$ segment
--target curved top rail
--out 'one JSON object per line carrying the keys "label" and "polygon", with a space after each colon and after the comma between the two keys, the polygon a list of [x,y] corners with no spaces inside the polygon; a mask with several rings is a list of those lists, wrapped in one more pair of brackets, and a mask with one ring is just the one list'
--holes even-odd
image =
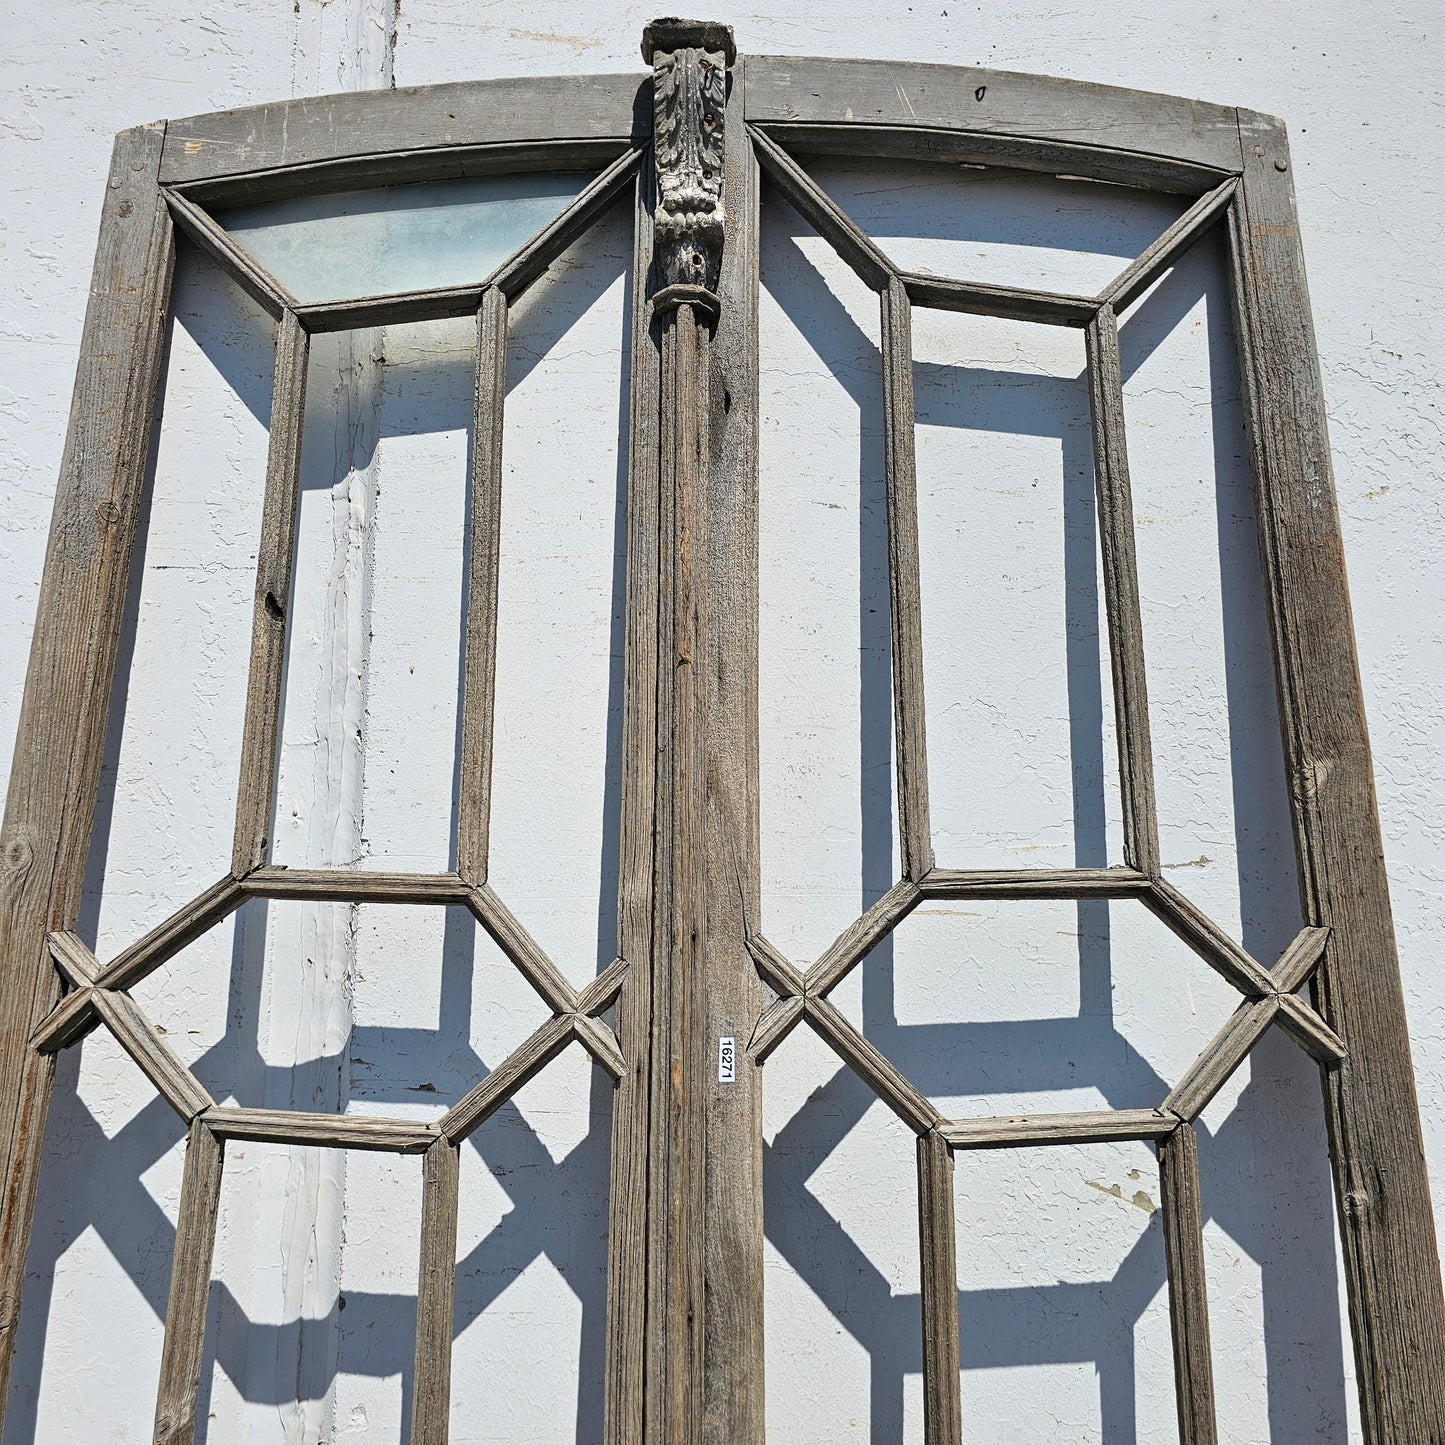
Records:
{"label": "curved top rail", "polygon": [[[745,118],[800,146],[865,154],[909,154],[1057,171],[1163,189],[1200,190],[1241,169],[1239,113],[1231,107],[1065,79],[929,64],[767,56],[739,58],[734,83],[742,82]],[[293,189],[304,181],[335,185],[559,164],[591,154],[603,159],[651,133],[651,82],[641,74],[489,80],[305,98],[172,120],[167,126],[159,176],[164,185],[238,192]]]}

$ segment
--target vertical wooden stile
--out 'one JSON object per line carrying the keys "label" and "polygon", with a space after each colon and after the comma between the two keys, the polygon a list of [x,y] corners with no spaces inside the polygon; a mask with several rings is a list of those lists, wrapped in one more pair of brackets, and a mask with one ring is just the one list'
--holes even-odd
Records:
{"label": "vertical wooden stile", "polygon": [[1324,1022],[1343,1040],[1349,1056],[1339,1067],[1322,1071],[1325,1110],[1366,1445],[1436,1445],[1445,1438],[1445,1303],[1344,566],[1322,391],[1283,125],[1270,117],[1239,111],[1242,185],[1230,213],[1230,268],[1290,798],[1298,855],[1304,922],[1332,930],[1311,990]]}
{"label": "vertical wooden stile", "polygon": [[238,878],[268,862],[277,771],[288,618],[290,614],[310,338],[293,310],[285,310],[277,325],[268,457],[257,568],[248,690],[242,742],[232,869]]}
{"label": "vertical wooden stile", "polygon": [[661,363],[650,306],[646,305],[652,263],[655,172],[649,157],[638,170],[634,209],[627,519],[627,562],[618,889],[619,955],[628,967],[617,1005],[618,1036],[627,1065],[614,1102],[611,1147],[612,1169],[609,1213],[606,1378],[604,1407],[606,1445],[628,1445],[643,1438],[643,1365],[646,1322],[652,1008],[653,846],[656,800],[659,544],[657,425]]}
{"label": "vertical wooden stile", "polygon": [[926,740],[915,445],[915,418],[910,303],[903,281],[894,275],[880,294],[885,427],[885,476],[892,631],[894,696],[900,836],[903,876],[915,882],[933,867]]}
{"label": "vertical wooden stile", "polygon": [[430,1146],[423,1157],[422,1212],[410,1445],[446,1445],[449,1432],[451,1363],[453,1336],[459,1185],[460,1144],[444,1136]]}
{"label": "vertical wooden stile", "polygon": [[1132,503],[1128,463],[1116,313],[1103,305],[1085,329],[1100,541],[1121,780],[1126,865],[1156,879],[1160,874],[1159,846]]}
{"label": "vertical wooden stile", "polygon": [[58,998],[59,981],[46,944],[46,931],[73,928],[81,899],[134,541],[137,534],[158,388],[174,256],[173,225],[156,183],[166,127],[156,124],[122,132],[115,143],[78,363],[75,391],[41,587],[0,837],[0,1164],[0,1423],[4,1415],[55,1057],[29,1048],[29,1035]]}
{"label": "vertical wooden stile", "polygon": [[1214,1445],[1217,1439],[1212,1364],[1202,1230],[1197,1143],[1194,1127],[1186,1122],[1156,1143],[1160,1172],[1161,1212],[1167,1269],[1180,1445]]}
{"label": "vertical wooden stile", "polygon": [[[745,62],[735,63],[726,117],[725,193],[729,229],[719,280],[720,312],[713,344],[710,434],[711,465],[705,511],[708,617],[706,669],[705,976],[700,1020],[707,1056],[703,1061],[706,1154],[704,1260],[707,1306],[704,1322],[703,1445],[762,1445],[764,1430],[763,1266],[761,1072],[745,1048],[761,1009],[763,989],[747,946],[748,920],[759,916],[757,669],[758,595],[757,358],[759,174],[744,121]],[[721,1065],[724,1039],[732,1039],[732,1072]]]}
{"label": "vertical wooden stile", "polygon": [[154,1445],[189,1445],[194,1440],[207,1308],[222,1180],[223,1142],[201,1118],[190,1126],[174,1248],[154,1431]]}
{"label": "vertical wooden stile", "polygon": [[926,1445],[962,1445],[960,1358],[953,1153],[942,1134],[935,1128],[919,1136],[917,1143],[923,1338],[924,1424]]}
{"label": "vertical wooden stile", "polygon": [[470,526],[457,821],[457,871],[469,883],[482,884],[487,878],[493,734],[504,421],[508,319],[508,302],[498,287],[486,289],[478,314],[478,343],[470,505]]}

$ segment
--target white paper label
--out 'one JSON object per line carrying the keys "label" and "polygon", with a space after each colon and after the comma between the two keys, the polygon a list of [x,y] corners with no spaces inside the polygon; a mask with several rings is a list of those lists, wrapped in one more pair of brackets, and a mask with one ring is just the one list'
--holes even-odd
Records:
{"label": "white paper label", "polygon": [[735,1039],[731,1036],[720,1036],[718,1043],[718,1079],[720,1083],[734,1083],[736,1079]]}

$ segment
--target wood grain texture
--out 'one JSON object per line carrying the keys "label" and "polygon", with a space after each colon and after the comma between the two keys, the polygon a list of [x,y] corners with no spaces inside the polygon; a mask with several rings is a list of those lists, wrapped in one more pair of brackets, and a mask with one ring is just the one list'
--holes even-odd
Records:
{"label": "wood grain texture", "polygon": [[72,987],[82,987],[95,983],[100,971],[100,964],[91,950],[74,931],[62,930],[48,935],[47,941],[52,958]]}
{"label": "wood grain texture", "polygon": [[1266,117],[1240,111],[1243,182],[1231,216],[1231,266],[1285,754],[1306,922],[1332,929],[1312,990],[1320,1015],[1348,1051],[1348,1060],[1324,1073],[1324,1095],[1366,1445],[1420,1445],[1445,1438],[1445,1307],[1354,642],[1319,375],[1283,125]]}
{"label": "wood grain texture", "polygon": [[756,156],[767,176],[788,202],[837,252],[868,288],[879,292],[887,286],[896,269],[876,245],[776,142],[760,131],[752,130],[750,134]]}
{"label": "wood grain texture", "polygon": [[125,989],[132,987],[238,908],[247,896],[240,883],[229,873],[120,953],[102,969],[96,980],[99,987]]}
{"label": "wood grain texture", "polygon": [[129,995],[96,988],[94,992],[95,1008],[101,1019],[161,1095],[187,1124],[216,1102],[160,1035],[144,1012]]}
{"label": "wood grain texture", "polygon": [[645,162],[637,172],[633,221],[633,257],[630,277],[631,377],[628,426],[627,553],[618,889],[618,951],[627,968],[617,1007],[619,1041],[628,1066],[615,1096],[612,1122],[604,1413],[604,1445],[631,1445],[643,1439],[643,1400],[647,1291],[647,1229],[653,1014],[652,944],[653,856],[657,776],[655,761],[658,719],[659,471],[657,421],[660,390],[660,355],[651,308],[645,305],[652,263],[655,167]]}
{"label": "wood grain texture", "polygon": [[927,759],[915,441],[911,307],[903,282],[894,277],[880,296],[885,438],[884,457],[888,546],[897,788],[903,877],[915,882],[934,866],[929,809],[929,776]]}
{"label": "wood grain texture", "polygon": [[1233,202],[1238,185],[1236,178],[1230,178],[1200,198],[1179,217],[1100,294],[1099,301],[1111,308],[1116,314],[1121,313],[1151,286],[1166,271],[1177,263],[1213,226]]}
{"label": "wood grain texture", "polygon": [[238,891],[248,897],[339,902],[441,905],[470,903],[472,892],[457,873],[409,873],[352,869],[302,869],[272,866],[256,869],[239,882]]}
{"label": "wood grain texture", "polygon": [[[704,1445],[764,1445],[763,1185],[762,1077],[744,1051],[765,996],[748,942],[748,920],[760,915],[758,731],[758,408],[759,172],[742,117],[747,74],[742,64],[733,67],[731,93],[724,117],[727,242],[722,252],[718,288],[720,311],[711,349],[709,452],[703,507],[708,623],[704,704],[708,754],[704,820],[705,984],[701,999],[705,1149],[704,1317],[701,1438]],[[718,1039],[735,1039],[735,1081],[722,1082],[717,1065]]]}
{"label": "wood grain texture", "polygon": [[1158,831],[1131,491],[1129,475],[1117,319],[1111,307],[1102,307],[1085,329],[1099,534],[1120,771],[1126,865],[1154,879],[1160,872]]}
{"label": "wood grain texture", "polygon": [[830,1001],[818,997],[805,1000],[805,1019],[874,1093],[916,1134],[924,1134],[943,1123],[938,1111],[869,1040],[864,1037]]}
{"label": "wood grain texture", "polygon": [[1142,895],[1144,903],[1208,964],[1248,998],[1266,997],[1275,991],[1274,981],[1266,970],[1191,901],[1164,879],[1156,879],[1150,889]]}
{"label": "wood grain texture", "polygon": [[911,303],[932,309],[1078,328],[1086,326],[1099,310],[1099,303],[1095,299],[904,272],[901,278]]}
{"label": "wood grain texture", "polygon": [[0,1156],[4,1171],[0,1205],[0,1403],[6,1398],[54,1057],[29,1050],[29,1035],[59,995],[59,981],[46,944],[47,930],[71,928],[79,908],[134,539],[137,532],[162,355],[174,251],[171,221],[155,184],[165,129],[159,125],[123,132],[117,139],[100,220],[100,236],[79,354],[74,399],[57,492],[0,835]]}
{"label": "wood grain texture", "polygon": [[504,294],[492,288],[484,293],[478,315],[474,434],[470,483],[470,536],[465,633],[456,853],[458,873],[471,883],[483,884],[487,877],[493,747],[493,737],[507,355],[508,307]]}
{"label": "wood grain texture", "polygon": [[223,1141],[199,1118],[191,1124],[187,1146],[179,1215],[177,1220],[153,1438],[155,1445],[189,1445],[194,1440],[206,1317],[222,1179]]}
{"label": "wood grain texture", "polygon": [[1193,1125],[1186,1124],[1157,1141],[1160,1176],[1160,1206],[1167,1267],[1180,1445],[1215,1445],[1217,1438],[1198,1169],[1197,1141]]}
{"label": "wood grain texture", "polygon": [[924,1430],[925,1445],[962,1445],[959,1316],[955,1231],[954,1167],[951,1149],[938,1130],[931,1130],[917,1140],[917,1154],[921,1285]]}
{"label": "wood grain texture", "polygon": [[283,285],[248,254],[200,207],[180,194],[168,191],[165,198],[177,227],[224,271],[245,292],[274,318],[279,319],[287,309],[294,309],[297,303]]}
{"label": "wood grain texture", "polygon": [[542,274],[615,203],[630,193],[632,181],[645,151],[634,145],[589,183],[565,209],[496,271],[491,281],[511,305],[515,303]]}
{"label": "wood grain texture", "polygon": [[443,1135],[454,1142],[462,1140],[482,1124],[519,1089],[535,1076],[573,1041],[575,1033],[571,1017],[556,1017],[542,1025],[478,1085],[442,1116],[438,1126]]}
{"label": "wood grain texture", "polygon": [[1310,978],[1322,959],[1330,934],[1329,928],[1306,927],[1291,941],[1271,971],[1271,978],[1276,988],[1283,993],[1294,993]]}
{"label": "wood grain texture", "polygon": [[1093,1142],[1147,1140],[1159,1139],[1180,1126],[1180,1117],[1166,1110],[1150,1109],[1009,1116],[948,1121],[939,1126],[938,1132],[952,1148],[973,1149],[1059,1145]]}
{"label": "wood grain texture", "polygon": [[500,138],[452,146],[406,149],[406,136],[396,135],[393,147],[272,168],[224,171],[215,176],[167,182],[168,190],[185,195],[223,219],[226,209],[339,191],[472,178],[512,176],[538,172],[601,171],[642,138],[622,135],[509,140]]}
{"label": "wood grain texture", "polygon": [[[533,142],[584,146],[589,142],[626,142],[647,137],[651,128],[651,88],[640,75],[582,75],[468,82],[310,97],[172,120],[168,127],[160,177],[163,184],[185,184],[290,167],[311,167],[379,154],[425,160],[425,153],[463,150],[503,139],[513,148]],[[315,176],[305,178],[306,189],[318,188]],[[357,177],[342,171],[349,183]]]}
{"label": "wood grain texture", "polygon": [[570,1014],[578,1008],[578,996],[575,989],[522,924],[486,885],[467,890],[467,905],[492,939],[530,983],[554,1013]]}
{"label": "wood grain texture", "polygon": [[1190,1122],[1197,1118],[1275,1019],[1279,1010],[1279,996],[1271,994],[1263,998],[1241,1003],[1167,1096],[1163,1107]]}
{"label": "wood grain texture", "polygon": [[807,991],[812,994],[825,997],[877,944],[912,912],[923,896],[917,884],[905,878],[894,885],[854,922],[848,926],[820,957],[806,975]]}
{"label": "wood grain texture", "polygon": [[423,1157],[422,1206],[410,1445],[446,1445],[449,1438],[451,1363],[453,1341],[460,1164],[460,1147],[444,1137],[433,1142]]}
{"label": "wood grain texture", "polygon": [[921,133],[970,143],[973,155],[1100,178],[1174,186],[1198,168],[1232,174],[1240,168],[1233,111],[1230,107],[1076,81],[968,67],[780,56],[751,58],[747,118],[754,125],[841,132],[839,144],[848,145],[853,132],[889,130],[901,138]]}
{"label": "wood grain texture", "polygon": [[701,988],[706,918],[705,810],[707,637],[704,511],[708,470],[710,321],[686,301],[661,316],[660,553],[663,581],[659,598],[657,827],[654,858],[653,1005],[655,1018],[649,1174],[650,1184],[646,1358],[648,1439],[678,1445],[700,1439],[705,1301],[703,1294],[703,1206],[706,1160],[703,1084],[706,1063]]}
{"label": "wood grain texture", "polygon": [[955,870],[934,868],[918,880],[917,887],[922,897],[959,900],[978,898],[1021,899],[1065,899],[1142,897],[1152,885],[1148,875],[1131,868],[1116,867],[1096,869]]}
{"label": "wood grain texture", "polygon": [[266,477],[254,599],[249,677],[242,741],[232,870],[239,877],[268,862],[277,771],[286,652],[287,622],[292,606],[294,558],[310,340],[294,311],[283,311],[275,336],[275,362]]}
{"label": "wood grain texture", "polygon": [[338,1148],[406,1154],[423,1152],[439,1138],[439,1126],[396,1120],[282,1110],[217,1106],[207,1110],[200,1120],[220,1138],[293,1145]]}

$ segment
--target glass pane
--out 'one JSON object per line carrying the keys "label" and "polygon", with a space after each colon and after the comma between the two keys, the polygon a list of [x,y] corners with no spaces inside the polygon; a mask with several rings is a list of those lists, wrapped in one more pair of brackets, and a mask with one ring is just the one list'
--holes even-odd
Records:
{"label": "glass pane", "polygon": [[592,177],[581,172],[492,177],[408,185],[296,198],[218,212],[216,220],[303,304],[462,285],[480,281],[564,209]]}

